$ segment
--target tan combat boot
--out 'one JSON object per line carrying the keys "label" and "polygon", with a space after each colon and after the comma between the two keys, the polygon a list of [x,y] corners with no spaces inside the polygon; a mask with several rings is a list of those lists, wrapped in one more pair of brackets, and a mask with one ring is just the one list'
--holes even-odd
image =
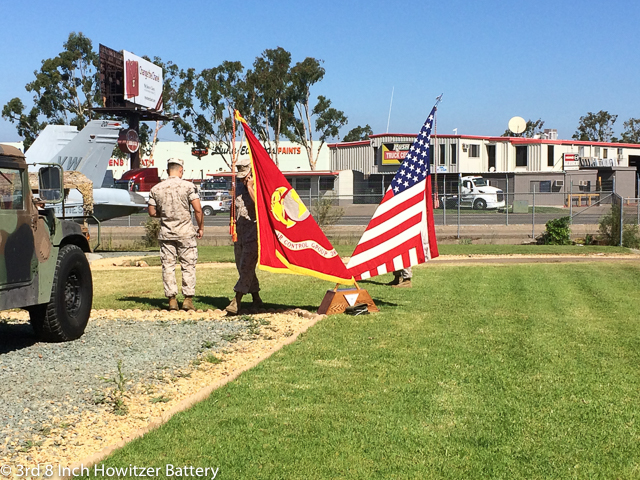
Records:
{"label": "tan combat boot", "polygon": [[409,279],[403,279],[401,276],[399,279],[399,283],[396,285],[394,285],[394,288],[411,288],[412,286],[411,280]]}
{"label": "tan combat boot", "polygon": [[228,313],[233,314],[237,314],[239,310],[239,306],[237,301],[235,297],[231,302],[225,309]]}
{"label": "tan combat boot", "polygon": [[175,296],[169,298],[169,310],[172,311],[178,311],[179,309],[178,303],[175,297]]}
{"label": "tan combat boot", "polygon": [[192,300],[193,297],[189,296],[186,296],[183,302],[182,306],[182,310],[187,311],[191,311],[195,310]]}

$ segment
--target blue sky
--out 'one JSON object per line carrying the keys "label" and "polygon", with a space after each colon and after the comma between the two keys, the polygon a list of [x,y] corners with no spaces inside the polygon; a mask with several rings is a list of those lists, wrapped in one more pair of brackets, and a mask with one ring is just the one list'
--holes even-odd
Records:
{"label": "blue sky", "polygon": [[[57,0],[16,2],[0,0],[0,11],[4,17],[0,57],[0,108],[16,95],[30,106],[31,98],[24,88],[44,59],[57,56],[71,31],[82,32],[92,40],[97,51],[99,42],[116,50],[126,49],[138,55],[158,56],[181,67],[201,69],[216,66],[225,60],[240,60],[247,69],[265,49],[281,47],[292,53],[294,63],[308,56],[323,60],[327,75],[312,93],[325,95],[350,119],[341,136],[357,125],[370,124],[375,134],[387,131],[391,94],[394,90],[388,131],[396,133],[418,133],[438,94],[444,93],[436,121],[439,134],[498,135],[503,133],[511,116],[545,120],[544,128],[556,128],[560,139],[571,138],[583,114],[604,110],[619,116],[613,131],[619,136],[627,119],[640,117],[640,28],[640,3],[635,0],[591,1],[540,0],[536,2],[434,0],[408,1],[350,0],[313,2],[304,0],[241,1],[154,1],[144,2],[112,0],[106,2]],[[19,141],[14,124],[0,119],[0,141]],[[161,131],[161,140],[177,140],[168,127]]]}

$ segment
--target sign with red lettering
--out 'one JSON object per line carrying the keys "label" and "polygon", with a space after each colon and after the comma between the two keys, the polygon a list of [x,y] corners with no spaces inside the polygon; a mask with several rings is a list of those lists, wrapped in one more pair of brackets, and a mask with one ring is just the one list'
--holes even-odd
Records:
{"label": "sign with red lettering", "polygon": [[191,149],[191,153],[192,155],[197,157],[200,158],[204,156],[208,155],[208,148],[195,148],[195,147]]}
{"label": "sign with red lettering", "polygon": [[579,158],[577,154],[573,153],[565,153],[563,154],[564,166],[564,170],[575,170],[579,169],[580,164],[579,163]]}
{"label": "sign with red lettering", "polygon": [[136,131],[132,129],[127,129],[120,132],[118,140],[118,146],[122,152],[127,153],[134,153],[138,151],[139,147],[139,139],[138,135]]}
{"label": "sign with red lettering", "polygon": [[382,165],[398,165],[402,163],[406,157],[408,153],[408,148],[399,148],[402,147],[407,147],[404,145],[382,144]]}

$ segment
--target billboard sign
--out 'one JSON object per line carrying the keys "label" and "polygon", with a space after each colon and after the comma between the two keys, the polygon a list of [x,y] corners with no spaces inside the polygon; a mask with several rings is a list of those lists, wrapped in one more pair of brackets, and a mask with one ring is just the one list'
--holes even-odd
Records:
{"label": "billboard sign", "polygon": [[124,71],[124,83],[125,89],[124,96],[126,101],[160,112],[163,110],[162,89],[163,91],[163,75],[162,68],[123,49]]}

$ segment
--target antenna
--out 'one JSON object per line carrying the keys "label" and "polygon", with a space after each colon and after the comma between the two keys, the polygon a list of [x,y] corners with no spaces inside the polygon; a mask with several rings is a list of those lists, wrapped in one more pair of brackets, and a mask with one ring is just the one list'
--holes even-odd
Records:
{"label": "antenna", "polygon": [[391,112],[393,97],[394,91],[394,87],[392,87],[392,89],[390,105],[388,119],[387,127],[386,132],[387,134],[389,131],[389,125]]}

